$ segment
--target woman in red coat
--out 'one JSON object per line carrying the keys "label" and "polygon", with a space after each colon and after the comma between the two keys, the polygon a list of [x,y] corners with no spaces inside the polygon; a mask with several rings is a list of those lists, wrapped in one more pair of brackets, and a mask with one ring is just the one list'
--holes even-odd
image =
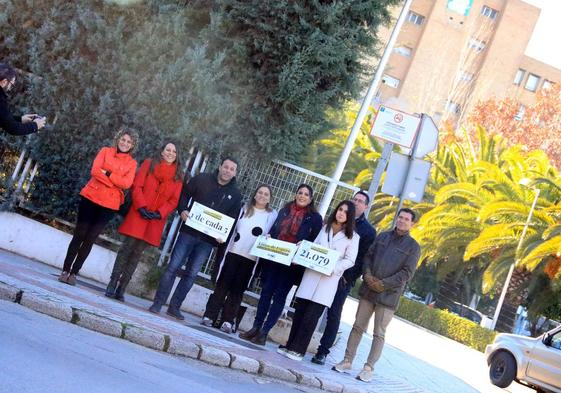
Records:
{"label": "woman in red coat", "polygon": [[72,285],[76,285],[76,276],[90,252],[96,239],[124,201],[124,190],[130,188],[133,182],[137,166],[137,162],[132,158],[131,154],[138,142],[138,134],[132,130],[121,128],[115,136],[115,147],[103,147],[94,160],[91,172],[91,178],[80,193],[81,199],[78,210],[77,224],[64,261],[63,270],[58,279],[60,281]]}
{"label": "woman in red coat", "polygon": [[143,251],[149,246],[159,246],[162,234],[168,215],[176,209],[178,203],[182,186],[182,176],[180,156],[174,143],[166,143],[158,158],[144,160],[135,178],[132,190],[132,206],[119,229],[120,233],[127,237],[119,250],[105,295],[124,302],[125,290],[137,266]]}

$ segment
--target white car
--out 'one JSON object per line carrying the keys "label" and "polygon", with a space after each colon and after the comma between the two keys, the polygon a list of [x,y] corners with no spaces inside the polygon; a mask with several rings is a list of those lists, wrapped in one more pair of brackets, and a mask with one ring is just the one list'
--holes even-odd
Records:
{"label": "white car", "polygon": [[539,337],[533,338],[511,334],[498,334],[493,344],[487,346],[485,353],[489,369],[490,380],[494,385],[504,388],[510,385],[514,380],[520,383],[534,388],[539,392],[550,392],[561,393],[561,327],[558,327]]}

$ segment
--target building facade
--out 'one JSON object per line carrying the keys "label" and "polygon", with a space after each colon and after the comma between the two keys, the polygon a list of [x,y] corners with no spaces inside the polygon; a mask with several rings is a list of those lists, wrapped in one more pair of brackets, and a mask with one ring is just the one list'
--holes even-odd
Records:
{"label": "building facade", "polygon": [[[449,120],[455,123],[462,120],[478,101],[494,97],[498,98],[513,97],[521,103],[519,116],[523,116],[525,106],[534,104],[536,92],[561,81],[561,70],[526,56],[525,52],[541,10],[520,0],[414,0],[397,40],[384,73],[377,97],[382,103],[399,101],[409,112],[426,113],[432,116],[437,123],[444,120]],[[381,37],[389,37],[389,31],[381,31]],[[396,9],[396,18],[400,10]]]}

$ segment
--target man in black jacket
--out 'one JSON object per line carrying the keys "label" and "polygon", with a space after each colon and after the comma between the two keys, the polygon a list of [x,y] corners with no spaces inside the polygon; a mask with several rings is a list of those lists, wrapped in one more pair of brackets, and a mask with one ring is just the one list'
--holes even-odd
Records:
{"label": "man in black jacket", "polygon": [[363,275],[364,280],[359,291],[359,303],[355,321],[348,340],[344,359],[332,368],[336,371],[343,372],[349,371],[352,367],[352,362],[355,356],[357,348],[373,314],[374,320],[373,339],[370,352],[361,372],[357,375],[357,379],[368,382],[372,379],[374,365],[380,357],[384,345],[385,331],[394,314],[406,284],[413,277],[420,255],[420,248],[418,243],[408,234],[415,221],[415,214],[411,209],[403,208],[398,213],[397,223],[394,230],[384,232],[378,235],[374,243],[364,258]]}
{"label": "man in black jacket", "polygon": [[369,205],[370,199],[367,193],[363,191],[358,191],[351,200],[355,206],[355,230],[360,237],[359,248],[354,266],[346,270],[340,280],[338,288],[331,306],[328,310],[326,326],[323,334],[316,354],[311,360],[313,363],[323,365],[328,354],[335,341],[340,324],[341,316],[345,301],[352,287],[354,287],[356,281],[362,274],[363,259],[366,253],[374,241],[376,236],[376,232],[365,216],[365,212]]}
{"label": "man in black jacket", "polygon": [[[186,272],[181,278],[170,301],[167,314],[181,320],[185,319],[180,311],[180,307],[194,283],[196,277],[202,266],[209,256],[213,248],[228,239],[215,239],[186,225],[182,225],[179,236],[177,240],[168,265],[161,279],[152,305],[149,310],[154,313],[159,313],[162,306],[166,301],[174,283],[176,274],[182,266],[186,265]],[[237,218],[241,207],[241,194],[236,184],[237,161],[230,157],[223,159],[218,170],[217,174],[204,173],[193,177],[183,188],[177,209],[183,221],[187,221],[189,217],[189,210],[195,201],[196,202],[233,218]]]}
{"label": "man in black jacket", "polygon": [[14,116],[11,114],[6,93],[12,89],[16,81],[16,72],[12,67],[6,64],[0,63],[0,128],[13,135],[26,135],[34,133],[44,127],[46,119],[35,114],[27,114],[20,117]]}

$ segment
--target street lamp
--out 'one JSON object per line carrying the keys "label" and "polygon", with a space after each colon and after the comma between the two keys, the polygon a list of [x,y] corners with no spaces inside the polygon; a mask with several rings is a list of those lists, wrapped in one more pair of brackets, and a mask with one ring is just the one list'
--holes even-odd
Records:
{"label": "street lamp", "polygon": [[[516,260],[511,264],[503,287],[501,293],[497,306],[494,313],[491,329],[495,329],[499,316],[501,310],[505,299],[508,288],[510,284],[515,266],[518,260],[514,259]],[[540,193],[540,189],[533,189],[535,193],[534,199],[532,204],[525,224],[522,233],[518,242],[517,247],[515,253],[515,258],[519,251],[526,234],[529,225],[532,218],[537,201]],[[520,183],[524,185],[523,180],[528,180],[523,178]]]}

